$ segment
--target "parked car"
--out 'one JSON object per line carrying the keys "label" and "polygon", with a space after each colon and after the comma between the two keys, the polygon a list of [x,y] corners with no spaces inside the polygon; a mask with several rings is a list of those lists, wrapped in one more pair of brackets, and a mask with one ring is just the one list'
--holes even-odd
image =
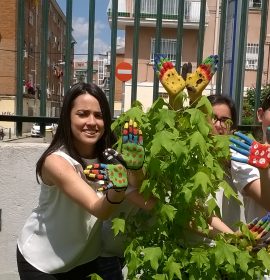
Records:
{"label": "parked car", "polygon": [[[40,124],[36,123],[34,123],[31,129],[31,136],[34,137],[38,137],[42,136],[40,134]],[[57,124],[46,124],[45,129],[46,132],[52,132],[53,136],[54,135],[57,127]]]}

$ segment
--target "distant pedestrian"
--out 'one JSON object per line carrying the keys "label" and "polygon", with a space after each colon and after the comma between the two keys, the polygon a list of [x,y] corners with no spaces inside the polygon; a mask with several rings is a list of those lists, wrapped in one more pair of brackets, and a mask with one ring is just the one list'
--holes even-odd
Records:
{"label": "distant pedestrian", "polygon": [[4,131],[1,127],[0,132],[0,140],[3,140],[5,135]]}

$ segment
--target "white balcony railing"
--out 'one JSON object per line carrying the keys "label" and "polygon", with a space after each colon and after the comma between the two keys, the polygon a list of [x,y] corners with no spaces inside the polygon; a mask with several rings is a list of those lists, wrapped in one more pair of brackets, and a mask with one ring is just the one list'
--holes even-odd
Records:
{"label": "white balcony railing", "polygon": [[[201,1],[199,0],[185,0],[184,11],[184,22],[193,22],[197,23],[200,19],[200,15]],[[163,12],[162,17],[165,19],[178,20],[178,10],[179,0],[163,0]],[[156,18],[157,12],[157,0],[141,0],[141,18]],[[130,12],[128,9],[125,0],[119,0],[118,5],[118,15],[125,17],[134,17],[134,10],[135,0],[133,0],[132,10]],[[112,5],[110,0],[108,7],[108,11],[109,17],[111,11]],[[207,12],[208,15],[208,9]]]}
{"label": "white balcony railing", "polygon": [[262,0],[249,0],[249,8],[258,9],[260,9],[262,4],[261,1]]}
{"label": "white balcony railing", "polygon": [[[200,16],[200,11],[201,1],[199,0],[187,0],[185,1],[184,10],[184,20],[190,22],[199,22]],[[178,14],[178,10],[179,0],[164,0],[163,3],[163,18],[172,19],[177,19]],[[157,0],[142,0],[141,3],[141,15],[149,15],[149,16],[158,14],[157,13]]]}

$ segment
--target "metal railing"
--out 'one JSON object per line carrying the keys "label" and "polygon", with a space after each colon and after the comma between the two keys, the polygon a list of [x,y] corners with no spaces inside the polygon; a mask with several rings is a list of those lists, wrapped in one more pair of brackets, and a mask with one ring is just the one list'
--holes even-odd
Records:
{"label": "metal railing", "polygon": [[[161,44],[162,24],[165,15],[178,16],[174,19],[177,25],[176,40],[177,49],[176,52],[176,69],[180,72],[182,63],[181,59],[182,55],[182,46],[184,23],[188,20],[197,21],[199,26],[197,38],[197,65],[202,62],[205,32],[205,24],[207,12],[206,0],[199,1],[195,0],[178,1],[174,0],[149,0],[133,1],[132,10],[128,11],[122,7],[118,7],[118,0],[111,0],[108,12],[111,22],[111,47],[110,66],[111,68],[109,90],[109,103],[112,113],[114,109],[115,81],[117,30],[119,16],[123,16],[127,13],[134,18],[134,24],[132,58],[133,63],[132,72],[131,103],[137,99],[137,84],[138,70],[139,34],[141,21],[143,14],[154,14],[156,18],[155,27],[155,53],[159,53]],[[16,115],[0,115],[0,121],[16,122],[16,135],[22,135],[22,123],[27,122],[37,122],[41,123],[41,134],[44,135],[46,123],[57,123],[58,117],[46,117],[47,93],[46,95],[47,79],[46,72],[48,52],[47,45],[49,13],[50,1],[45,0],[41,1],[42,5],[42,12],[40,15],[42,20],[41,33],[40,31],[41,45],[40,102],[40,113],[38,117],[23,115],[23,88],[25,27],[24,29],[25,15],[24,10],[26,1],[20,0],[17,6],[17,68],[16,79],[17,83],[16,102]],[[264,46],[266,31],[266,25],[268,14],[268,0],[261,0],[261,20],[258,67],[258,71],[256,85],[256,108],[258,107],[261,87],[261,81],[263,68]],[[92,80],[94,54],[95,14],[95,0],[89,0],[89,31],[88,50],[87,81],[91,82]],[[243,91],[242,77],[245,70],[243,66],[243,56],[235,54],[233,58],[235,63],[235,84],[232,85],[233,94],[238,108],[240,108],[241,99],[241,95]],[[66,38],[65,59],[69,62],[72,56],[72,0],[66,0],[66,26],[65,30]],[[235,39],[238,41],[239,52],[245,53],[247,19],[248,2],[242,0],[244,10],[238,11],[239,15],[238,25],[240,37]],[[219,32],[218,45],[218,54],[220,59],[216,76],[216,91],[221,92],[222,81],[224,80],[223,73],[225,45],[225,32]],[[225,30],[228,7],[229,0],[220,0],[220,30]],[[70,85],[72,79],[71,74],[71,63],[64,63],[64,69],[65,73],[64,80],[65,93]],[[153,100],[158,98],[159,79],[155,76],[153,84]],[[252,5],[257,5],[258,1],[253,1]]]}
{"label": "metal railing", "polygon": [[[200,19],[201,1],[199,0],[184,0],[184,23],[199,23]],[[181,0],[163,0],[163,8],[162,19],[177,20],[179,11],[178,11]],[[157,18],[157,0],[141,0],[140,5],[141,6],[140,13],[140,18],[143,19],[150,18],[154,19]],[[122,17],[133,18],[135,17],[135,5],[136,1],[133,1],[132,8],[130,11],[125,4],[124,6],[122,1],[121,4],[123,5],[119,5],[118,10],[118,17]],[[112,2],[110,2],[108,8],[107,12],[108,16],[112,16]],[[208,15],[208,10],[207,13]]]}

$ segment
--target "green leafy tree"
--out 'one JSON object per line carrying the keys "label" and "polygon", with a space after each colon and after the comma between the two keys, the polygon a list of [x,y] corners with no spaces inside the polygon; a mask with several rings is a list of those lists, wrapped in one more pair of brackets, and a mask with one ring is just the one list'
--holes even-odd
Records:
{"label": "green leafy tree", "polygon": [[[249,88],[247,90],[246,96],[243,101],[243,116],[242,120],[243,124],[248,124],[246,125],[253,124],[254,122],[255,107],[255,103],[256,89],[253,87]],[[260,98],[260,102],[259,106],[260,106],[266,95],[270,93],[270,85],[268,84],[263,86],[261,91]]]}
{"label": "green leafy tree", "polygon": [[207,244],[206,242],[190,243],[188,238],[192,232],[190,228],[195,228],[203,234],[208,235],[208,220],[211,214],[218,214],[219,210],[215,198],[215,193],[219,188],[223,188],[226,196],[230,198],[236,195],[224,179],[224,160],[229,159],[229,139],[223,136],[211,134],[211,127],[208,116],[212,114],[211,106],[207,98],[203,96],[198,103],[195,108],[185,108],[177,111],[169,110],[168,105],[163,99],[159,99],[155,102],[147,113],[143,112],[141,104],[137,102],[130,110],[120,116],[113,124],[113,128],[118,134],[127,119],[136,119],[143,131],[146,154],[145,168],[146,172],[146,177],[141,187],[141,191],[145,197],[153,195],[159,200],[151,213],[142,212],[125,220],[119,218],[115,219],[113,228],[116,233],[123,232],[128,237],[125,257],[128,268],[128,279],[154,279],[158,280],[189,279],[260,279],[266,269],[270,269],[270,258],[265,248],[256,253],[251,250],[254,244],[254,239],[248,233],[248,229],[240,235],[227,235],[221,234],[217,236],[214,243]]}

